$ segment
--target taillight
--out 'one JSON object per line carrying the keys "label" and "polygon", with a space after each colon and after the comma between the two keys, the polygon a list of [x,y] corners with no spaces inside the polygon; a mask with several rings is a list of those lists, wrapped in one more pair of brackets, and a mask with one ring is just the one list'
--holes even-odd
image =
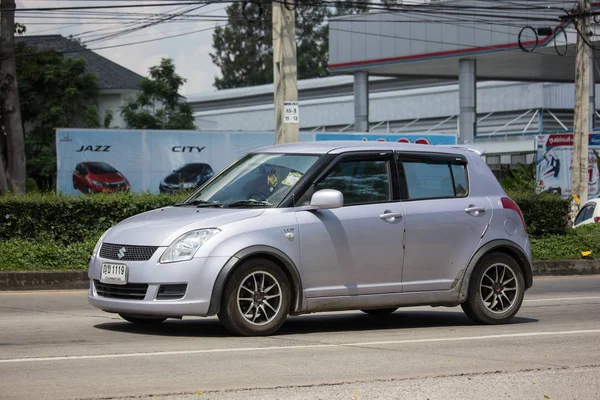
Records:
{"label": "taillight", "polygon": [[599,216],[595,216],[597,217],[594,217],[594,223],[596,223],[600,222],[600,218]]}
{"label": "taillight", "polygon": [[523,225],[523,226],[526,230],[526,226],[523,214],[516,202],[511,199],[512,198],[506,197],[502,197],[501,200],[502,205],[504,209],[509,209],[513,210],[518,213],[522,221]]}

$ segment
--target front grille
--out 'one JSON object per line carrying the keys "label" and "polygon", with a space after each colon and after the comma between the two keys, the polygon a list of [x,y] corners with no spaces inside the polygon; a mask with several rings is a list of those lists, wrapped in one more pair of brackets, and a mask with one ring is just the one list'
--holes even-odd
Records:
{"label": "front grille", "polygon": [[130,261],[146,261],[151,258],[158,248],[157,246],[138,246],[103,243],[100,252],[100,257],[113,260]]}
{"label": "front grille", "polygon": [[122,182],[106,183],[105,185],[106,187],[111,188],[123,188],[125,185],[125,181],[120,181]]}
{"label": "front grille", "polygon": [[171,300],[183,298],[185,294],[187,288],[187,284],[178,284],[174,285],[160,285],[157,296],[157,300]]}
{"label": "front grille", "polygon": [[98,295],[104,297],[131,300],[144,300],[148,287],[148,284],[129,283],[124,285],[105,284],[97,280],[95,280],[96,291]]}

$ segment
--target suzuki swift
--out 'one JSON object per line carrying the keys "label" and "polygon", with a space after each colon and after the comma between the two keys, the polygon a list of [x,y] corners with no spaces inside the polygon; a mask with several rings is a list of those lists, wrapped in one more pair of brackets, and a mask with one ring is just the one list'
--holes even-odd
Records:
{"label": "suzuki swift", "polygon": [[461,306],[468,317],[481,324],[508,323],[520,309],[525,291],[532,286],[530,247],[521,210],[506,194],[477,150],[461,146],[432,146],[383,142],[337,142],[292,143],[268,147],[249,153],[212,178],[181,203],[136,215],[106,230],[95,247],[89,265],[89,303],[135,324],[156,324],[168,318],[217,315],[227,330],[238,335],[267,335],[278,331],[288,315],[355,309],[380,317],[405,306]]}

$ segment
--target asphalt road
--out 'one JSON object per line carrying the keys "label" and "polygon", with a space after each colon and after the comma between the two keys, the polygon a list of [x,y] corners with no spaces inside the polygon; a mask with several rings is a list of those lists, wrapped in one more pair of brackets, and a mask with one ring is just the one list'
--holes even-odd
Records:
{"label": "asphalt road", "polygon": [[88,306],[84,291],[46,292],[0,292],[0,399],[33,399],[150,397],[180,399],[440,399],[498,398],[523,399],[600,399],[600,276],[537,279],[514,323],[495,327],[474,325],[456,308],[402,308],[387,319],[371,317],[358,312],[320,314],[289,318],[278,335],[264,338],[229,338],[216,319],[198,319],[170,320],[156,328],[140,328]]}

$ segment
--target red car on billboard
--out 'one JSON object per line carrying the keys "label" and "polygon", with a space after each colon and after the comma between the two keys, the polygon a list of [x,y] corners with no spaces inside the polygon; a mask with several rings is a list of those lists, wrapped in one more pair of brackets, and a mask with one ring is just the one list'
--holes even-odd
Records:
{"label": "red car on billboard", "polygon": [[130,184],[124,175],[108,164],[104,162],[82,162],[77,164],[73,173],[73,188],[84,193],[115,192],[126,191],[130,190]]}

